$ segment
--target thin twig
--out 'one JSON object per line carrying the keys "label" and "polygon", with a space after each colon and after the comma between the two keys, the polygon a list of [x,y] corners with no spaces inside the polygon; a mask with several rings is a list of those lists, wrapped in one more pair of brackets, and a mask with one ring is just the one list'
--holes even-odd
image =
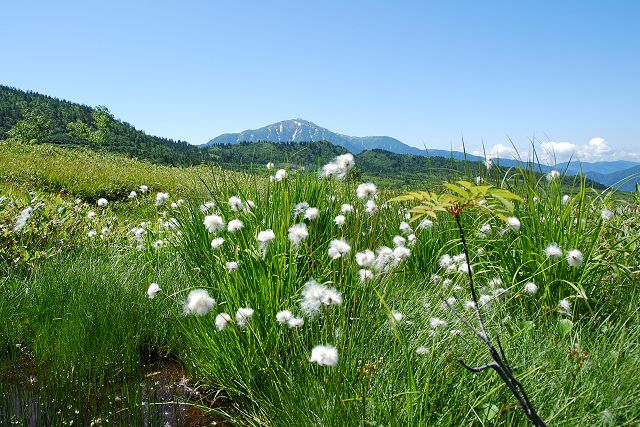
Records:
{"label": "thin twig", "polygon": [[537,427],[546,427],[545,423],[535,411],[522,384],[514,376],[503,349],[499,337],[496,338],[498,350],[497,351],[486,331],[483,319],[478,302],[477,294],[473,280],[473,275],[463,228],[459,216],[459,212],[453,214],[459,231],[467,264],[467,270],[472,298],[474,305],[474,309],[479,326],[479,330],[472,325],[468,320],[445,300],[445,303],[464,324],[470,330],[483,341],[487,347],[492,358],[493,362],[477,367],[473,367],[469,365],[461,358],[459,362],[463,367],[472,372],[479,373],[489,369],[495,370],[517,400],[531,423]]}

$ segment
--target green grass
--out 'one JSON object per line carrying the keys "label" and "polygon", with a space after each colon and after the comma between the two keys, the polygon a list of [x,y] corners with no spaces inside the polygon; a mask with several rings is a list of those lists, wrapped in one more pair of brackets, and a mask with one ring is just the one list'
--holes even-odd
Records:
{"label": "green grass", "polygon": [[[101,153],[86,149],[69,149],[47,144],[24,144],[13,141],[1,141],[0,146],[0,164],[2,168],[2,182],[18,184],[22,187],[31,190],[46,190],[52,192],[62,192],[92,202],[103,196],[110,200],[125,200],[130,191],[138,189],[139,185],[147,185],[152,192],[160,190],[184,197],[201,195],[205,189],[201,179],[216,174],[221,174],[222,170],[215,166],[179,167],[162,166],[109,153]],[[238,172],[224,171],[226,175],[240,181],[249,179],[246,175]]]}
{"label": "green grass", "polygon": [[[51,162],[42,158],[42,147],[31,147],[20,156],[16,147],[1,146],[8,172],[3,172],[5,203],[0,212],[6,254],[46,252],[50,254],[25,265],[4,259],[6,273],[0,285],[0,345],[11,359],[25,353],[41,371],[99,384],[110,378],[136,378],[149,354],[162,352],[178,359],[202,388],[229,398],[226,404],[210,408],[239,425],[526,425],[528,421],[509,392],[493,371],[472,375],[456,362],[461,357],[474,366],[489,362],[486,350],[441,303],[454,295],[458,309],[471,316],[462,306],[470,298],[465,274],[447,272],[437,264],[442,254],[457,255],[462,251],[454,220],[441,215],[431,228],[415,229],[416,241],[409,258],[370,281],[361,282],[354,254],[367,249],[391,246],[410,205],[386,202],[394,192],[379,192],[375,214],[365,213],[365,201],[357,198],[354,184],[318,180],[316,172],[292,174],[281,183],[240,174],[157,167],[127,159],[85,153],[80,165],[61,151],[53,152]],[[524,197],[513,212],[523,224],[519,232],[503,231],[505,224],[475,209],[464,210],[462,218],[468,237],[475,279],[482,294],[489,295],[499,286],[507,291],[483,308],[489,333],[500,338],[516,376],[524,385],[533,404],[548,425],[635,425],[639,423],[637,373],[640,369],[639,287],[639,206],[633,201],[618,201],[615,194],[594,192],[578,179],[571,190],[526,171],[512,171],[509,176],[485,178]],[[343,303],[305,317],[299,303],[304,284],[312,278],[340,291]],[[185,316],[183,304],[190,289],[205,288],[218,304],[205,316]],[[244,222],[241,231],[208,233],[203,224],[202,201],[216,203],[207,213]],[[44,193],[37,199],[46,203],[19,234],[10,227],[21,208],[33,203],[24,190],[34,187]],[[547,260],[542,251],[553,241],[566,251],[579,248],[586,258],[582,267],[569,267],[565,259]],[[340,359],[335,367],[309,363],[312,348],[323,343],[335,346]],[[246,328],[232,321],[223,331],[216,330],[215,315],[225,312],[232,317],[241,306],[255,309]],[[289,226],[306,222],[310,236],[294,248],[287,238]],[[276,323],[276,312],[287,309],[306,320],[300,329]],[[346,239],[352,250],[343,258],[331,260],[327,254],[332,239]],[[95,197],[110,188],[121,188],[104,213],[95,206]],[[170,192],[170,202],[184,196],[185,205],[154,207],[155,191]],[[320,209],[313,221],[293,214],[294,206],[302,201]],[[255,202],[255,208],[234,211],[227,202],[232,195]],[[154,192],[132,201],[125,200],[129,191],[144,183],[153,187]],[[256,240],[258,231],[272,229],[276,238],[264,252]],[[343,203],[352,203],[357,212],[347,214],[343,228],[333,221]],[[87,231],[113,223],[113,232],[103,239],[87,237]],[[129,229],[148,219],[143,244],[136,242]],[[562,298],[572,302],[572,316],[560,315],[556,306]],[[163,290],[151,301],[145,293],[150,282],[157,282]],[[539,292],[531,296],[522,290],[528,281],[536,282]],[[21,165],[39,157],[40,166],[25,173]],[[368,377],[357,368],[369,362],[376,366]],[[602,207],[616,212],[611,221],[602,220]],[[214,236],[226,239],[219,249],[210,248]],[[54,196],[47,191],[67,188],[69,196]],[[560,329],[559,319],[571,319],[571,330]],[[237,260],[238,271],[229,272],[224,263]],[[443,319],[447,326],[432,328],[431,318]],[[400,322],[391,322],[392,311],[404,314]],[[478,234],[484,223],[492,224],[492,232]],[[85,217],[90,209],[100,214],[92,221]],[[76,195],[91,203],[75,205]],[[165,244],[159,251],[152,246],[161,239]],[[178,227],[163,226],[172,217]]]}

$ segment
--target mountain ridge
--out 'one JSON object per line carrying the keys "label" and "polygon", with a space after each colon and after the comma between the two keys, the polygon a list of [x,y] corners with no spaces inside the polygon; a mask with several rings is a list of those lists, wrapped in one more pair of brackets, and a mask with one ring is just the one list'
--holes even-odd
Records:
{"label": "mountain ridge", "polygon": [[256,142],[260,141],[275,142],[299,142],[326,141],[342,147],[356,155],[366,150],[381,149],[397,154],[410,154],[428,157],[438,156],[447,158],[452,157],[457,160],[465,159],[479,161],[484,159],[481,157],[454,151],[440,150],[424,150],[410,146],[390,136],[366,136],[362,137],[352,136],[334,132],[305,119],[297,118],[278,122],[256,129],[250,129],[235,133],[225,133],[210,140],[201,146],[208,147],[223,144],[236,144],[242,142]]}
{"label": "mountain ridge", "polygon": [[[429,157],[439,157],[452,158],[457,160],[484,161],[484,157],[458,151],[435,149],[422,149],[408,145],[395,138],[388,136],[368,136],[360,137],[334,132],[302,118],[297,118],[278,122],[259,128],[233,133],[224,133],[199,146],[206,147],[223,144],[237,144],[241,142],[255,142],[262,141],[275,143],[325,141],[342,147],[354,154],[358,154],[367,150],[381,149],[397,154],[408,154]],[[583,162],[575,160],[568,162],[564,162],[554,165],[536,164],[542,172],[548,172],[554,169],[564,171],[570,175],[576,175],[581,172],[602,175],[620,172],[640,165],[640,163],[622,160],[599,162]],[[516,167],[524,163],[520,161],[507,158],[497,158],[493,160],[504,167]]]}

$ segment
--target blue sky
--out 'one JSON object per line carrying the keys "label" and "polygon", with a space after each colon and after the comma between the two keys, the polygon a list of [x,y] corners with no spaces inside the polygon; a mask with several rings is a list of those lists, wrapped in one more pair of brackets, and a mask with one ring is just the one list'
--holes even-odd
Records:
{"label": "blue sky", "polygon": [[640,1],[452,1],[448,2],[306,1],[128,1],[88,2],[23,0],[3,3],[0,38],[3,42],[0,83],[87,104],[108,106],[114,115],[152,134],[202,143],[224,132],[236,132],[291,118],[305,118],[336,132],[358,136],[387,134],[413,146],[458,149],[463,138],[469,151],[485,148],[504,155],[515,145],[524,154],[534,139],[557,151],[560,159],[574,152],[585,160],[640,159],[640,113]]}

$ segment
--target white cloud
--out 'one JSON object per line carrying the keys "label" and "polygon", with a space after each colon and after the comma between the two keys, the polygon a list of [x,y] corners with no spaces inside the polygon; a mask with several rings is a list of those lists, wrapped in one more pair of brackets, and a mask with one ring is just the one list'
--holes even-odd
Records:
{"label": "white cloud", "polygon": [[496,144],[489,149],[484,152],[480,150],[474,150],[473,154],[477,156],[484,156],[485,154],[494,158],[515,159],[524,161],[528,161],[530,157],[529,151],[520,149],[511,145],[500,144]]}
{"label": "white cloud", "polygon": [[[565,141],[558,142],[554,141],[543,142],[539,146],[535,147],[537,158],[542,163],[551,165],[564,162],[571,160],[575,161],[592,162],[620,160],[640,161],[640,152],[631,152],[623,150],[617,150],[611,147],[605,139],[600,137],[594,137],[585,144],[577,144]],[[487,155],[490,154],[496,157],[514,159],[527,160],[532,156],[532,152],[522,149],[516,149],[512,146],[508,146],[501,144],[496,144],[490,150],[486,151]],[[476,150],[472,154],[482,156],[484,152]]]}

